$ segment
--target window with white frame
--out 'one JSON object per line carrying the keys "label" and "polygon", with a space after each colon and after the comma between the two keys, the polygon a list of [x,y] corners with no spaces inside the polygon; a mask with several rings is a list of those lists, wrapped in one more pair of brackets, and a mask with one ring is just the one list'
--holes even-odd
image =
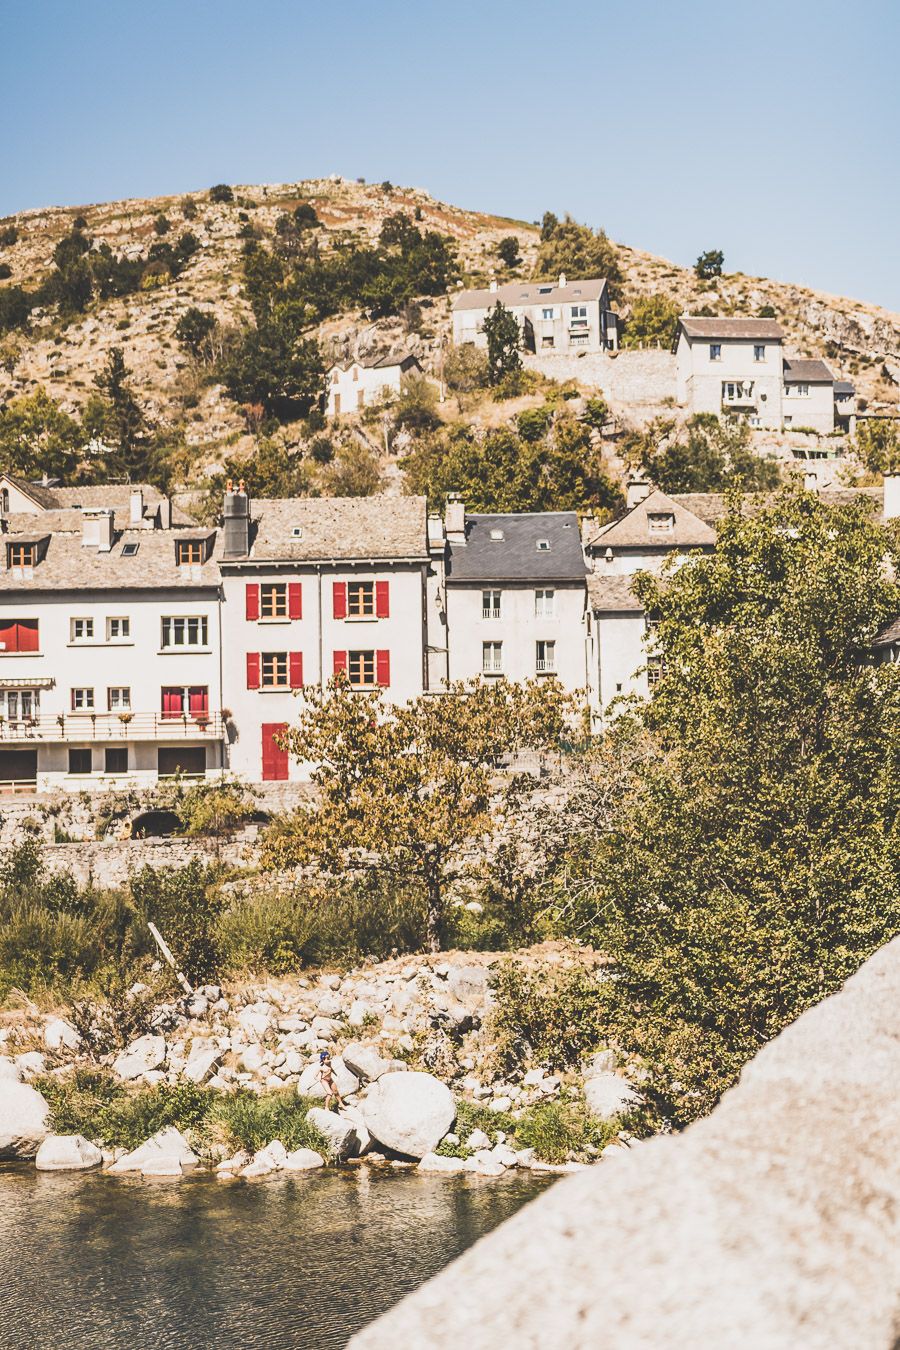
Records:
{"label": "window with white frame", "polygon": [[555,317],[555,310],[551,307],[544,307],[542,310],[542,319],[546,321],[552,321]]}
{"label": "window with white frame", "polygon": [[555,671],[555,640],[538,640],[536,644],[536,673],[550,673]]}
{"label": "window with white frame", "polygon": [[0,715],[10,723],[16,723],[22,721],[31,721],[39,717],[40,711],[40,688],[22,688],[0,690]]}
{"label": "window with white frame", "polygon": [[535,591],[535,605],[534,612],[536,618],[550,618],[554,617],[555,609],[555,591],[551,589],[539,589]]}
{"label": "window with white frame", "polygon": [[76,687],[71,689],[71,710],[74,712],[93,712],[95,708],[94,689],[91,687]]}
{"label": "window with white frame", "polygon": [[107,641],[121,641],[130,638],[130,618],[126,616],[113,616],[106,619],[106,633]]}
{"label": "window with white frame", "polygon": [[107,690],[107,707],[109,712],[117,712],[130,711],[131,707],[130,687],[123,687],[109,687]]}
{"label": "window with white frame", "polygon": [[168,616],[162,618],[162,649],[186,647],[206,647],[208,643],[208,620],[206,616]]}
{"label": "window with white frame", "polygon": [[798,383],[785,386],[785,394],[803,397],[809,396],[809,389],[810,387],[808,383]]}
{"label": "window with white frame", "polygon": [[588,325],[587,305],[573,305],[570,309],[570,326],[574,328],[586,328]]}
{"label": "window with white frame", "polygon": [[85,642],[93,640],[94,634],[94,623],[93,618],[81,617],[71,619],[70,624],[71,642]]}
{"label": "window with white frame", "polygon": [[483,642],[482,647],[482,670],[484,674],[497,674],[502,672],[502,642]]}
{"label": "window with white frame", "polygon": [[540,552],[549,552],[551,547],[549,539],[538,539],[536,542],[536,550]]}
{"label": "window with white frame", "polygon": [[497,590],[482,591],[482,618],[491,620],[500,619],[501,615],[501,591]]}
{"label": "window with white frame", "polygon": [[759,344],[755,344],[753,350],[754,362],[763,362],[766,358],[766,350],[765,345]]}
{"label": "window with white frame", "polygon": [[647,516],[649,533],[653,534],[670,533],[674,531],[675,523],[675,518],[674,513],[664,512],[648,512]]}
{"label": "window with white frame", "polygon": [[709,357],[710,361],[720,361],[722,356],[722,347],[721,343],[711,343],[709,346]]}

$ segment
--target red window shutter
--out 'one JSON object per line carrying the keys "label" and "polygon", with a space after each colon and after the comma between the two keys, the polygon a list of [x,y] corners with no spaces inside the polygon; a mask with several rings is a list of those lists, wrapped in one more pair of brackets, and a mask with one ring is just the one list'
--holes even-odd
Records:
{"label": "red window shutter", "polygon": [[162,711],[163,717],[174,717],[181,716],[183,711],[183,691],[179,688],[162,688]]}
{"label": "red window shutter", "polygon": [[289,682],[291,690],[303,688],[303,660],[302,653],[298,652],[289,652]]}
{"label": "red window shutter", "polygon": [[390,686],[390,652],[387,650],[378,650],[376,654],[376,663],[377,683],[384,688]]}
{"label": "red window shutter", "polygon": [[301,583],[288,583],[288,611],[290,620],[298,620],[302,619],[302,587]]}
{"label": "red window shutter", "polygon": [[247,621],[257,621],[259,617],[260,601],[260,588],[259,584],[251,583],[246,584],[246,617]]}
{"label": "red window shutter", "polygon": [[21,652],[39,651],[39,631],[38,620],[28,620],[17,623],[17,650]]}
{"label": "red window shutter", "polygon": [[208,687],[193,687],[189,689],[189,711],[191,716],[208,715],[209,706],[208,699]]}
{"label": "red window shutter", "polygon": [[246,658],[247,680],[247,689],[258,689],[260,686],[260,653],[252,653],[248,652]]}
{"label": "red window shutter", "polygon": [[14,620],[7,620],[0,623],[0,652],[13,652],[18,650],[17,625]]}
{"label": "red window shutter", "polygon": [[347,588],[346,583],[338,582],[333,582],[333,617],[336,619],[345,619],[347,614]]}
{"label": "red window shutter", "polygon": [[380,619],[389,617],[389,581],[376,581],[376,617]]}
{"label": "red window shutter", "polygon": [[333,671],[335,675],[347,672],[347,651],[335,651],[333,654]]}

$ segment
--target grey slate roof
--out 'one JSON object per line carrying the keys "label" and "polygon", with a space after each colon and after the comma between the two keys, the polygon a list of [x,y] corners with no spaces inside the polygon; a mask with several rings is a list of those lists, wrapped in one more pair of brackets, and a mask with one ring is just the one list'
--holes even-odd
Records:
{"label": "grey slate roof", "polygon": [[771,319],[749,318],[730,318],[682,316],[679,322],[679,328],[690,338],[759,339],[782,341],[785,334],[777,321]]}
{"label": "grey slate roof", "polygon": [[605,575],[593,573],[588,577],[588,596],[591,609],[596,613],[629,612],[643,612],[643,606],[632,590],[633,575]]}
{"label": "grey slate roof", "polygon": [[900,642],[900,616],[880,631],[874,640],[873,645],[877,647],[891,646]]}
{"label": "grey slate roof", "polygon": [[823,383],[833,383],[834,377],[831,371],[823,361],[818,359],[786,359],[783,363],[783,375],[786,382]]}
{"label": "grey slate roof", "polygon": [[413,354],[406,352],[393,352],[377,358],[356,358],[343,362],[335,362],[329,369],[329,373],[334,370],[346,371],[356,365],[366,369],[383,369],[399,367],[404,371],[414,365],[422,368],[420,362]]}
{"label": "grey slate roof", "polygon": [[263,499],[251,502],[251,541],[249,561],[405,558],[426,559],[428,555],[427,515],[426,499],[421,496],[375,496],[366,498],[321,498]]}
{"label": "grey slate roof", "polygon": [[[447,575],[447,585],[502,582],[545,583],[584,582],[587,570],[581,545],[576,512],[546,512],[523,514],[466,514],[466,543],[450,542]],[[548,541],[550,550],[538,550],[537,543],[544,540]],[[491,538],[491,532],[502,532],[502,539]]]}
{"label": "grey slate roof", "polygon": [[842,380],[836,380],[834,386],[834,391],[836,395],[851,396],[856,393],[855,387],[851,382]]}
{"label": "grey slate roof", "polygon": [[[607,548],[659,548],[665,550],[676,548],[713,546],[716,540],[715,531],[707,522],[685,505],[683,497],[670,497],[657,489],[636,506],[600,529],[590,542],[591,548],[600,550]],[[655,515],[669,514],[675,517],[671,531],[651,531],[649,517]]]}
{"label": "grey slate roof", "polygon": [[[50,591],[145,590],[217,587],[219,580],[218,558],[222,545],[220,532],[216,534],[210,558],[198,568],[181,568],[176,563],[176,542],[191,538],[208,538],[213,532],[205,529],[167,531],[140,529],[120,531],[115,537],[112,549],[107,553],[82,545],[80,528],[77,533],[50,533],[45,557],[35,566],[32,578],[13,577],[12,571],[6,567],[6,553],[0,536],[0,592],[24,594]],[[46,536],[41,515],[31,517],[30,538]],[[125,543],[136,543],[140,546],[133,557],[122,556]],[[25,536],[17,535],[16,541],[21,542]]]}
{"label": "grey slate roof", "polygon": [[453,311],[489,308],[499,302],[508,308],[544,303],[576,303],[600,299],[607,285],[605,277],[585,280],[570,280],[562,289],[556,282],[537,280],[505,283],[493,291],[489,289],[478,289],[463,291],[454,298],[452,306]]}

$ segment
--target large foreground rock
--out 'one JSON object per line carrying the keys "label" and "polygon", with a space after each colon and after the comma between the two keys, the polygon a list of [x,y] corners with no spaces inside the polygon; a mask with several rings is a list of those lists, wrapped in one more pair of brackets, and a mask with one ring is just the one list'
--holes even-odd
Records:
{"label": "large foreground rock", "polygon": [[750,1350],[886,1350],[897,1345],[900,1235],[900,938],[874,956],[841,992],[807,1013],[759,1053],[715,1111],[682,1134],[649,1141],[558,1182],[352,1341],[352,1350],[395,1350],[399,1346],[427,1346],[429,1350],[536,1350],[542,1348],[641,1350],[746,1347]]}
{"label": "large foreground rock", "polygon": [[103,1160],[101,1150],[79,1134],[65,1136],[59,1135],[49,1135],[41,1144],[37,1152],[35,1163],[37,1169],[43,1171],[76,1171],[87,1170],[100,1166]]}
{"label": "large foreground rock", "polygon": [[144,1171],[146,1165],[151,1164],[155,1167],[164,1159],[180,1166],[194,1166],[200,1161],[188,1142],[176,1127],[166,1127],[158,1132],[137,1148],[121,1158],[110,1167],[109,1171],[116,1174],[130,1172]]}
{"label": "large foreground rock", "polygon": [[49,1132],[49,1105],[39,1091],[21,1081],[20,1070],[10,1061],[4,1060],[0,1074],[0,1159],[25,1159],[35,1157],[39,1147]]}
{"label": "large foreground rock", "polygon": [[360,1107],[367,1128],[374,1139],[383,1146],[401,1154],[420,1159],[433,1150],[452,1126],[456,1111],[453,1097],[449,1089],[431,1074],[420,1072],[392,1073],[381,1076],[370,1088]]}
{"label": "large foreground rock", "polygon": [[137,1079],[147,1072],[155,1070],[165,1063],[166,1055],[166,1041],[162,1035],[147,1034],[132,1042],[116,1059],[113,1066],[114,1072],[122,1079],[126,1081]]}

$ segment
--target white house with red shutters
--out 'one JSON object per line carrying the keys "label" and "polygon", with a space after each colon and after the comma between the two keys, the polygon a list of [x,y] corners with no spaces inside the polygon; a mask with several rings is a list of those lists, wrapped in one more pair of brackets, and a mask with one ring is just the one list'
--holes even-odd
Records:
{"label": "white house with red shutters", "polygon": [[440,583],[443,543],[436,538],[430,547],[425,498],[417,497],[260,500],[251,502],[243,492],[226,495],[224,544],[220,564],[222,586],[223,697],[232,730],[228,761],[233,772],[253,781],[304,779],[310,768],[293,762],[278,742],[279,734],[298,716],[297,700],[309,686],[323,687],[335,673],[343,673],[355,690],[383,689],[391,701],[403,702],[436,685],[429,652],[429,645],[428,625],[441,622],[435,599]]}

